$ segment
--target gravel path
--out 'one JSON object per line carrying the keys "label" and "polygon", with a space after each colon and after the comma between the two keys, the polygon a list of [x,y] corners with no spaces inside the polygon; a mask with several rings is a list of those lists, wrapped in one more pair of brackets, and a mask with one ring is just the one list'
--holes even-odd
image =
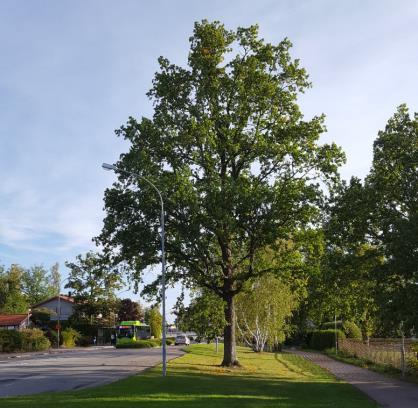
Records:
{"label": "gravel path", "polygon": [[291,353],[301,356],[327,370],[337,377],[356,387],[378,403],[383,407],[398,408],[418,408],[418,386],[413,384],[397,380],[375,372],[338,361],[319,353],[290,350]]}

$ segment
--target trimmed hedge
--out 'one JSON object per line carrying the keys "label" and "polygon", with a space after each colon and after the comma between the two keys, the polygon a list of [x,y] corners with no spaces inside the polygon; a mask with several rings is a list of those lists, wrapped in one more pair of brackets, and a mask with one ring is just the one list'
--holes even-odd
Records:
{"label": "trimmed hedge", "polygon": [[357,339],[362,340],[362,333],[360,328],[353,322],[349,321],[345,321],[343,324],[342,329],[344,332],[347,338]]}
{"label": "trimmed hedge", "polygon": [[50,348],[51,344],[49,340],[45,336],[41,329],[36,329],[10,330],[6,330],[0,329],[0,352],[32,351],[42,351]]}
{"label": "trimmed hedge", "polygon": [[[137,340],[135,343],[119,344],[116,345],[116,348],[146,348],[159,347],[163,344],[161,339],[150,339],[148,340]],[[166,344],[169,345],[173,345],[175,340],[171,338],[167,338],[166,340]]]}
{"label": "trimmed hedge", "polygon": [[335,331],[335,330],[328,329],[326,330],[317,330],[313,331],[309,346],[314,349],[321,350],[334,347],[335,345],[335,336],[337,331],[338,339],[342,339],[346,338],[344,332],[340,330]]}
{"label": "trimmed hedge", "polygon": [[[362,339],[362,334],[361,330],[357,324],[351,321],[342,321],[340,320],[336,322],[337,324],[337,329],[343,331],[347,338]],[[321,328],[323,330],[335,330],[335,322],[331,321],[330,322],[326,322],[322,323]]]}

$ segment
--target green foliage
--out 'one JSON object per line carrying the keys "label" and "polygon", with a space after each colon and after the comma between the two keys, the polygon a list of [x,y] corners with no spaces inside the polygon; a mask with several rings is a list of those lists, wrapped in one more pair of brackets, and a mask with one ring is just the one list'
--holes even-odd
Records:
{"label": "green foliage", "polygon": [[[331,329],[335,329],[335,322],[333,321],[328,321],[330,322],[325,322],[321,324],[321,329],[324,330]],[[337,320],[336,325],[337,329],[342,329],[343,323],[341,320]]]}
{"label": "green foliage", "polygon": [[[118,344],[117,343],[116,348],[148,348],[159,347],[163,344],[161,339],[150,339],[148,340],[138,340],[135,342],[128,343],[124,344]],[[173,345],[175,340],[171,338],[167,338],[166,340],[166,344],[169,345]]]}
{"label": "green foliage", "polygon": [[[360,339],[362,339],[362,333],[360,328],[354,322],[350,321],[345,321],[337,320],[336,325],[337,329],[342,330],[347,338]],[[321,325],[321,329],[324,330],[332,329],[333,331],[335,328],[335,322],[331,321],[330,322],[326,322]]]}
{"label": "green foliage", "polygon": [[324,350],[328,348],[331,348],[335,346],[335,340],[336,334],[338,339],[342,339],[346,338],[346,337],[343,331],[337,329],[337,331],[330,329],[325,330],[316,330],[312,332],[312,334],[309,346],[314,349],[320,350]]}
{"label": "green foliage", "polygon": [[42,330],[34,328],[36,329],[24,329],[20,331],[22,334],[22,347],[24,351],[40,351],[48,349],[51,345],[49,341],[45,336]]}
{"label": "green foliage", "polygon": [[349,321],[345,321],[342,326],[342,329],[346,336],[346,338],[357,339],[362,339],[362,333],[360,328],[353,322]]}
{"label": "green foliage", "polygon": [[35,265],[27,269],[15,264],[13,264],[7,269],[0,265],[0,312],[7,313],[26,313],[31,306],[43,300],[56,294],[56,280],[59,277],[58,264],[54,265],[49,272],[42,266]]}
{"label": "green foliage", "polygon": [[22,292],[22,280],[24,272],[24,269],[18,265],[12,264],[9,269],[0,268],[0,312],[7,313],[27,313],[29,306],[26,298]]}
{"label": "green foliage", "polygon": [[415,283],[418,279],[418,182],[418,114],[411,118],[405,105],[401,105],[374,142],[372,168],[364,183],[354,177],[348,185],[343,185],[333,191],[332,201],[328,209],[328,218],[325,228],[325,233],[328,251],[323,263],[323,271],[322,290],[319,297],[323,300],[321,310],[328,308],[329,315],[335,311],[343,318],[359,322],[364,336],[368,338],[373,332],[381,336],[394,336],[400,321],[404,321],[404,329],[408,331],[418,326],[418,289]]}
{"label": "green foliage", "polygon": [[249,282],[245,291],[241,292],[236,298],[237,318],[237,324],[242,340],[257,352],[263,351],[266,345],[276,346],[280,343],[284,341],[285,334],[289,329],[288,321],[297,305],[297,299],[293,293],[289,285],[271,275],[265,275]]}
{"label": "green foliage", "polygon": [[148,323],[150,327],[151,335],[152,336],[157,339],[161,338],[162,332],[162,316],[159,310],[159,306],[155,306],[149,309],[148,318]]}
{"label": "green foliage", "polygon": [[65,287],[73,289],[73,294],[75,301],[74,313],[71,318],[71,322],[96,324],[99,320],[98,316],[102,316],[100,320],[101,324],[107,320],[109,324],[113,324],[114,316],[117,306],[116,297],[114,291],[121,288],[121,275],[119,269],[109,267],[107,260],[104,256],[93,252],[89,252],[84,256],[78,255],[75,262],[66,262],[66,266],[70,269],[69,280]]}
{"label": "green foliage", "polygon": [[51,320],[51,316],[55,316],[57,314],[56,313],[47,308],[42,307],[38,307],[40,308],[32,309],[31,313],[31,317],[30,320],[37,326],[42,326],[40,327],[47,325]]}
{"label": "green foliage", "polygon": [[176,324],[179,329],[183,331],[194,331],[201,338],[207,339],[208,341],[212,340],[217,336],[221,336],[225,325],[224,306],[222,299],[207,289],[196,290],[193,294],[195,296],[192,298],[188,307],[184,307],[182,304],[178,304],[175,312],[176,316]]}
{"label": "green foliage", "polygon": [[[154,116],[138,121],[131,117],[116,133],[130,143],[130,151],[120,156],[117,166],[121,169],[138,174],[118,173],[119,182],[105,192],[106,216],[102,233],[97,239],[103,246],[106,253],[112,254],[113,262],[128,265],[136,282],[141,282],[141,272],[159,261],[159,244],[158,227],[160,211],[159,199],[154,190],[140,180],[144,177],[155,183],[164,198],[167,223],[166,234],[167,245],[168,283],[182,280],[186,286],[207,287],[226,302],[225,350],[224,365],[236,363],[233,349],[234,314],[233,299],[249,279],[264,274],[264,270],[255,267],[254,261],[258,253],[281,239],[287,240],[298,228],[316,223],[323,196],[319,180],[328,185],[336,181],[338,167],[344,162],[344,155],[336,145],[319,145],[319,139],[325,128],[323,115],[305,121],[297,103],[298,95],[310,86],[307,73],[290,54],[291,42],[286,38],[275,46],[259,38],[257,26],[228,31],[220,22],[196,22],[191,40],[187,67],[176,66],[163,57],[159,59],[160,69],[155,75],[152,88],[148,94],[154,103]],[[158,294],[160,279],[145,288],[145,293]]]}
{"label": "green foliage", "polygon": [[9,330],[0,330],[0,351],[3,352],[28,351],[42,351],[48,349],[51,345],[49,341],[41,330],[37,329]]}
{"label": "green foliage", "polygon": [[57,283],[57,279],[60,279],[60,276],[57,263],[49,271],[41,265],[36,265],[24,270],[22,277],[22,290],[29,304],[30,305],[34,305],[42,301],[58,294],[59,280]]}
{"label": "green foliage", "polygon": [[61,331],[61,335],[63,339],[63,343],[64,347],[71,348],[75,347],[76,343],[82,336],[79,332],[74,329],[70,327],[67,328]]}
{"label": "green foliage", "polygon": [[16,330],[8,330],[0,329],[0,352],[10,352],[19,351],[23,349],[22,345],[23,337],[20,331]]}

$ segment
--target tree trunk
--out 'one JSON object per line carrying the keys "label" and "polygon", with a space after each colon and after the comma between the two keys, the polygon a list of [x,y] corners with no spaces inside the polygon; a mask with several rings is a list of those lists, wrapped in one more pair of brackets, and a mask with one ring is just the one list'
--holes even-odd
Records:
{"label": "tree trunk", "polygon": [[223,360],[221,365],[223,366],[230,367],[239,365],[236,355],[236,349],[235,326],[235,311],[234,300],[233,296],[230,296],[226,299],[224,313],[225,311],[225,319],[227,323],[224,329],[224,355]]}

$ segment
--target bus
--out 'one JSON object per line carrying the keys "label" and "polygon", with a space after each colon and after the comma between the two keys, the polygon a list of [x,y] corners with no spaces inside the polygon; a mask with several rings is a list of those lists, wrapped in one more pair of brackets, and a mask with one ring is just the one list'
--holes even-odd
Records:
{"label": "bus", "polygon": [[126,344],[132,344],[140,340],[145,339],[149,339],[151,336],[150,326],[140,322],[141,321],[122,321],[117,327],[117,332],[116,343],[117,345]]}

